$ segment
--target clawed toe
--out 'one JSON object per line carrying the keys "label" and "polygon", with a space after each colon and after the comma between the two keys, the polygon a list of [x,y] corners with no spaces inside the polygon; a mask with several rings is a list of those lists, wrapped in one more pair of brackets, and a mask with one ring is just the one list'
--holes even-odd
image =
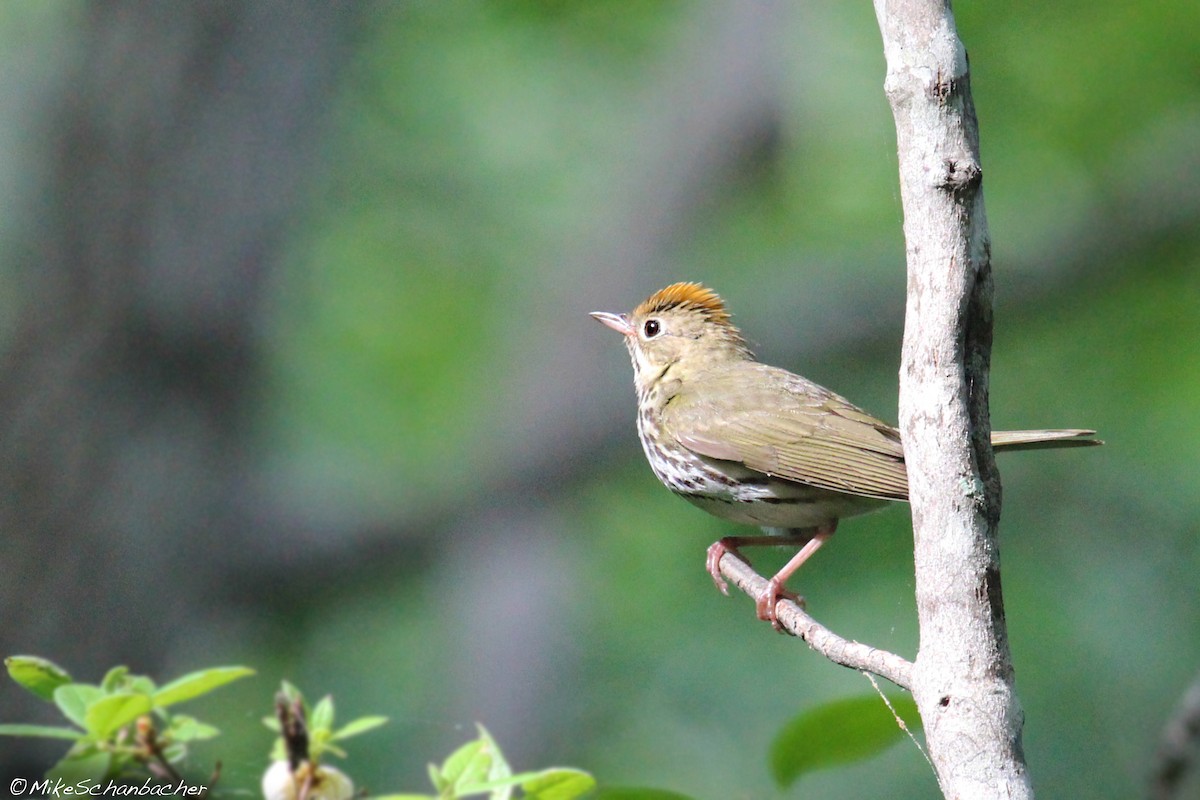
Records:
{"label": "clawed toe", "polygon": [[758,619],[769,622],[776,631],[784,631],[775,611],[779,599],[787,599],[793,601],[803,609],[806,604],[804,598],[796,593],[790,591],[776,578],[772,578],[763,592],[756,600],[756,612]]}
{"label": "clawed toe", "polygon": [[723,538],[712,544],[707,550],[706,567],[716,586],[722,593],[728,596],[728,584],[720,572],[719,565],[721,558],[728,552],[749,565],[749,561],[738,551],[728,538]]}

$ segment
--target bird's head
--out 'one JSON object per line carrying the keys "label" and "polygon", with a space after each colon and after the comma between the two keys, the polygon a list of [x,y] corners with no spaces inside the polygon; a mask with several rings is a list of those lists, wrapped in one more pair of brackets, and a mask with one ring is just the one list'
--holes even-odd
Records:
{"label": "bird's head", "polygon": [[633,362],[637,388],[641,392],[662,378],[667,371],[696,372],[726,360],[746,360],[752,356],[740,332],[733,324],[722,300],[715,292],[697,283],[676,283],[656,292],[627,314],[594,311],[591,316],[611,328],[623,334]]}

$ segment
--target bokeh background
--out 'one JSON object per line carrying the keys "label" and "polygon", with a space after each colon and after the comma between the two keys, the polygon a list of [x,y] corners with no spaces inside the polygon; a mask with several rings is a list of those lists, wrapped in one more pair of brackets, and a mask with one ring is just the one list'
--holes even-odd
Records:
{"label": "bokeh background", "polygon": [[[589,769],[605,784],[669,787],[702,798],[933,796],[938,791],[923,757],[907,742],[870,762],[810,776],[788,792],[772,786],[764,752],[780,725],[808,707],[871,690],[866,681],[755,621],[749,599],[720,597],[703,570],[704,547],[731,529],[661,490],[643,462],[634,431],[632,375],[620,342],[585,313],[626,309],[671,280],[701,280],[720,290],[763,359],[797,370],[893,421],[905,283],[895,146],[878,31],[870,3],[495,2],[263,3],[3,3],[0,22],[0,652],[43,654],[92,682],[117,662],[164,680],[206,665],[245,663],[259,672],[194,712],[226,731],[214,746],[194,751],[197,775],[221,758],[226,789],[256,786],[271,740],[259,723],[284,676],[314,697],[332,692],[343,717],[385,713],[391,725],[354,743],[346,769],[373,791],[427,791],[425,768],[486,724],[519,770],[562,763]],[[1008,616],[1034,785],[1048,797],[1128,798],[1143,793],[1163,724],[1199,667],[1200,368],[1200,6],[1188,0],[1141,4],[1090,2],[959,4],[955,12],[971,58],[997,287],[991,409],[995,427],[1090,426],[1102,431],[1105,449],[1004,457],[1003,565]],[[816,616],[845,636],[915,655],[910,523],[901,507],[847,523],[797,581]],[[49,711],[11,684],[0,687],[0,721],[52,722]],[[56,751],[0,741],[4,774],[38,774]],[[787,555],[759,554],[764,571]]]}

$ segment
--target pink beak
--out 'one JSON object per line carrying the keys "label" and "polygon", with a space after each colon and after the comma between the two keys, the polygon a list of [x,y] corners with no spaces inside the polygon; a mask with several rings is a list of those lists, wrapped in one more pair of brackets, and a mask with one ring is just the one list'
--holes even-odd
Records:
{"label": "pink beak", "polygon": [[590,316],[614,330],[626,336],[634,336],[635,332],[627,316],[623,314],[616,314],[608,312],[591,312]]}

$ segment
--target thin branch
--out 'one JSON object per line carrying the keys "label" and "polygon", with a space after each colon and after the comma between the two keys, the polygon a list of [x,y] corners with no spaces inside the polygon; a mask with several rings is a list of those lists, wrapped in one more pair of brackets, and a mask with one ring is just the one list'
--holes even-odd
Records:
{"label": "thin branch", "polygon": [[[811,648],[835,663],[852,669],[877,675],[911,692],[913,664],[896,654],[844,638],[833,632],[813,618],[797,603],[789,599],[781,599],[776,606],[777,618],[783,630],[805,641]],[[720,573],[752,599],[758,597],[767,589],[767,579],[760,575],[747,563],[732,553],[726,553],[719,562]]]}

